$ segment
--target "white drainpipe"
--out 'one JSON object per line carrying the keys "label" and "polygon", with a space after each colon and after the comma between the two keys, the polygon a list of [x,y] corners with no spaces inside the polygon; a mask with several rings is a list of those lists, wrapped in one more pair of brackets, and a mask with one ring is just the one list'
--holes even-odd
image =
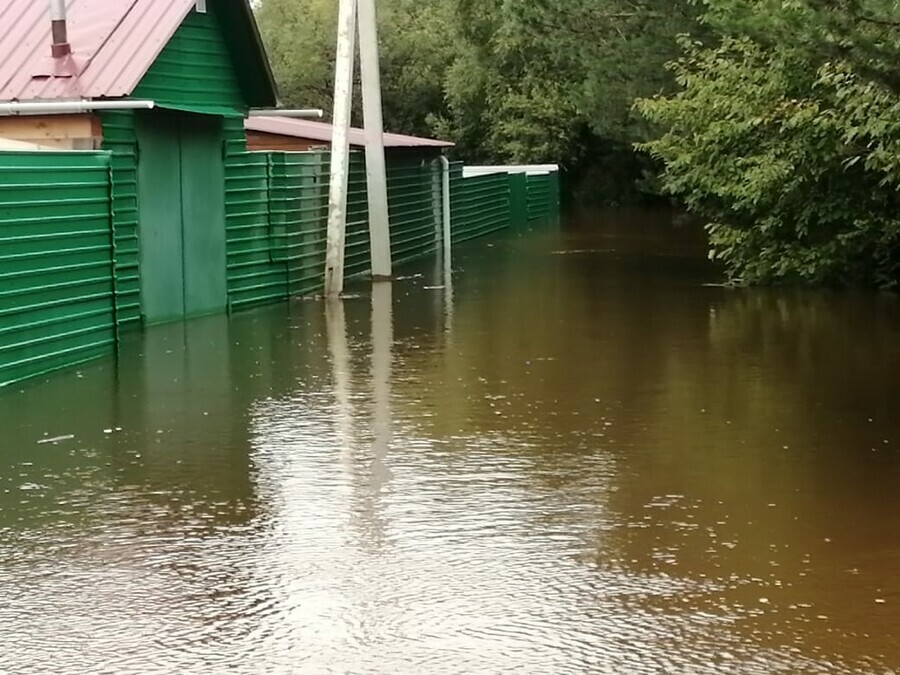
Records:
{"label": "white drainpipe", "polygon": [[74,101],[48,101],[0,102],[0,116],[29,115],[56,114],[73,114],[107,110],[134,110],[139,109],[146,110],[153,109],[156,105],[154,101],[148,100],[112,100],[106,101],[76,100]]}
{"label": "white drainpipe", "polygon": [[451,198],[450,189],[450,164],[449,160],[446,156],[441,155],[442,172],[443,220],[443,244],[444,266],[446,271],[449,272],[451,266],[452,228]]}
{"label": "white drainpipe", "polygon": [[443,235],[443,258],[445,329],[448,336],[452,340],[454,317],[454,299],[451,252],[452,248],[452,224],[450,180],[450,160],[442,154],[440,158],[442,167]]}
{"label": "white drainpipe", "polygon": [[262,109],[253,109],[248,112],[249,117],[281,117],[294,118],[319,119],[324,116],[324,111],[320,109],[274,109],[270,110]]}

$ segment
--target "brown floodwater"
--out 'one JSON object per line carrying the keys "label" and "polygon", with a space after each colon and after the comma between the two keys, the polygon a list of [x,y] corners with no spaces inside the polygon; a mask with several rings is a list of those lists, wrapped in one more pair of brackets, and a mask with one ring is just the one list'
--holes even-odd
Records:
{"label": "brown floodwater", "polygon": [[333,307],[316,298],[129,335],[117,357],[0,393],[0,674],[50,673],[872,673],[900,673],[900,303],[895,297],[865,293],[730,289],[718,286],[697,232],[659,212],[617,211],[575,217],[561,228],[473,242],[456,250],[450,285],[434,261],[406,268],[393,284],[357,285],[356,294]]}

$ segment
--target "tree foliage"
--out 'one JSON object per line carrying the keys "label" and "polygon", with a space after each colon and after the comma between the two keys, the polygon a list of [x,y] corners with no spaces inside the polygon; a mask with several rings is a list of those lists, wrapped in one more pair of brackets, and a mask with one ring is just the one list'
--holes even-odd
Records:
{"label": "tree foliage", "polygon": [[900,101],[896,94],[894,32],[890,3],[854,1],[823,3],[816,0],[708,0],[707,23],[717,29],[714,43],[683,39],[684,56],[671,65],[681,91],[640,101],[637,108],[664,131],[659,138],[640,146],[663,163],[662,186],[708,222],[713,258],[723,261],[732,279],[738,282],[795,282],[894,286],[900,278],[900,217],[897,194],[900,178]]}
{"label": "tree foliage", "polygon": [[677,54],[675,35],[696,25],[696,9],[688,0],[457,0],[456,21],[459,28],[461,50],[449,72],[446,87],[448,110],[439,127],[462,141],[464,147],[482,155],[509,161],[560,161],[571,168],[597,161],[596,149],[620,148],[630,155],[629,144],[646,136],[648,126],[632,109],[633,99],[671,89],[672,80],[663,65]]}
{"label": "tree foliage", "polygon": [[[472,162],[560,162],[583,191],[609,202],[631,202],[652,184],[707,221],[713,257],[723,263],[734,282],[795,282],[895,286],[900,280],[900,216],[897,208],[900,162],[900,0],[379,0],[385,120],[391,130],[415,134],[436,134],[455,141],[457,157]],[[287,104],[331,108],[336,0],[261,0],[258,17]]]}
{"label": "tree foliage", "polygon": [[[696,26],[697,9],[687,0],[378,0],[386,124],[394,131],[445,136],[457,143],[457,156],[471,162],[558,162],[576,176],[590,176],[592,167],[601,167],[607,200],[619,201],[650,164],[632,151],[632,142],[645,139],[649,126],[632,108],[633,99],[671,89],[672,79],[663,64],[677,55],[676,34]],[[334,41],[337,3],[333,0],[262,0],[257,15],[286,104],[332,108]]]}
{"label": "tree foliage", "polygon": [[[455,54],[455,47],[448,35],[452,35],[449,4],[441,0],[431,3],[408,0],[382,0],[378,2],[384,114],[387,125],[394,132],[425,135],[431,132],[428,117],[444,107],[444,75]],[[263,0],[257,11],[257,18],[273,67],[283,101],[287,106],[316,107],[329,111],[333,108],[335,45],[338,3],[334,0]],[[361,99],[355,96],[354,118],[361,121]]]}

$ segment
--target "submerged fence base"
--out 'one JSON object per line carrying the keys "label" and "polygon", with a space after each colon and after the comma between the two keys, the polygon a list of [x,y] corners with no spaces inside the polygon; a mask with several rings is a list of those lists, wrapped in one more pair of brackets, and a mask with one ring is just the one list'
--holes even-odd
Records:
{"label": "submerged fence base", "polygon": [[75,364],[109,352],[116,343],[114,296],[114,251],[110,204],[110,156],[106,153],[0,153],[0,386]]}
{"label": "submerged fence base", "polygon": [[[141,324],[140,254],[138,250],[137,151],[125,119],[115,119],[106,152],[0,152],[0,387],[114,352],[121,331]],[[227,299],[229,311],[321,291],[324,279],[329,157],[328,152],[246,152],[239,143],[230,143],[225,158],[225,216]],[[558,216],[559,184],[556,172],[524,172],[495,167],[469,175],[458,162],[449,164],[449,181],[439,156],[388,155],[388,193],[392,258],[395,265],[437,253],[444,245],[446,184],[449,188],[451,245],[506,229],[518,230]],[[365,171],[362,154],[352,156],[348,205],[345,275],[349,278],[366,276],[371,268]]]}

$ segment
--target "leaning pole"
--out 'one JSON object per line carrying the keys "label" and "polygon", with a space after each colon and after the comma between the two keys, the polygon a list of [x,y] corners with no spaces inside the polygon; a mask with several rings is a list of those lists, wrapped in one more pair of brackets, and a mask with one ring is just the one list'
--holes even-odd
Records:
{"label": "leaning pole", "polygon": [[360,68],[365,130],[367,187],[372,275],[375,280],[389,279],[392,274],[386,168],[383,140],[383,119],[377,27],[376,0],[340,0],[335,73],[334,104],[325,277],[325,295],[336,298],[343,290],[346,225],[350,151],[349,138],[352,105],[355,40],[358,31],[361,64]]}
{"label": "leaning pole", "polygon": [[353,85],[357,0],[340,0],[339,10],[334,92],[334,109],[331,151],[325,275],[325,296],[336,297],[342,293],[344,280],[344,257],[350,152],[349,139]]}

